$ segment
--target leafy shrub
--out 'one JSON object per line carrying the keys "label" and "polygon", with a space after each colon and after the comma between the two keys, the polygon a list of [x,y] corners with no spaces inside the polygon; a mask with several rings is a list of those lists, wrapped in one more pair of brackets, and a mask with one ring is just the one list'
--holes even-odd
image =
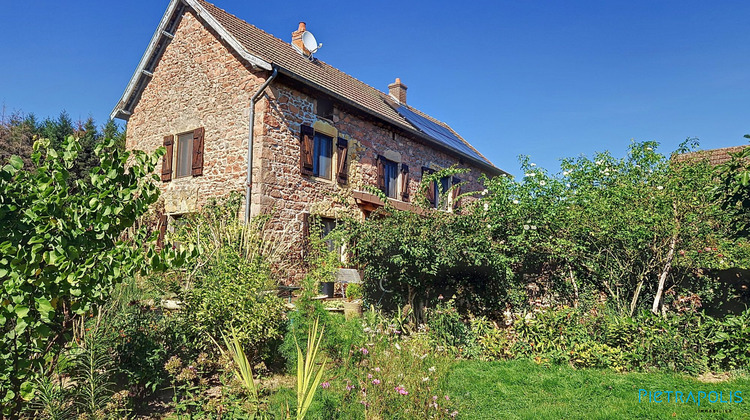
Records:
{"label": "leafy shrub", "polygon": [[472,333],[472,329],[464,323],[454,304],[454,300],[451,299],[446,302],[439,302],[434,309],[427,310],[427,320],[428,332],[431,339],[436,345],[457,350],[462,353],[466,348],[474,343],[474,337]]}
{"label": "leafy shrub", "polygon": [[34,171],[24,170],[22,160],[14,156],[0,170],[0,281],[4,286],[0,291],[0,362],[0,404],[3,414],[13,417],[22,399],[29,399],[33,393],[35,378],[46,363],[49,372],[59,353],[72,338],[72,327],[81,317],[106,300],[114,286],[132,273],[151,265],[160,267],[165,261],[150,249],[145,256],[141,247],[150,247],[145,230],[133,233],[131,242],[124,241],[121,235],[135,223],[157,199],[158,191],[153,170],[163,148],[151,155],[140,152],[106,152],[114,144],[110,141],[100,143],[96,150],[99,166],[92,169],[85,180],[68,181],[80,149],[78,141],[69,136],[56,151],[46,139],[35,142],[32,158]]}
{"label": "leafy shrub", "polygon": [[256,357],[266,344],[282,335],[284,322],[283,301],[276,295],[276,283],[271,272],[271,263],[280,257],[283,251],[265,228],[269,217],[261,216],[247,224],[239,220],[237,216],[241,199],[238,195],[231,195],[226,201],[209,203],[202,212],[190,216],[180,224],[171,239],[182,246],[194,246],[200,253],[190,262],[181,278],[182,283],[179,292],[185,303],[185,317],[189,325],[209,343],[220,341],[222,335],[234,327],[236,336],[244,348]]}
{"label": "leafy shrub", "polygon": [[710,342],[711,356],[711,364],[722,369],[747,369],[750,365],[750,308],[741,314],[737,315],[730,315],[722,319],[709,319],[706,327],[707,335]]}
{"label": "leafy shrub", "polygon": [[346,296],[347,300],[351,301],[361,299],[363,295],[361,285],[357,283],[351,283],[346,286]]}

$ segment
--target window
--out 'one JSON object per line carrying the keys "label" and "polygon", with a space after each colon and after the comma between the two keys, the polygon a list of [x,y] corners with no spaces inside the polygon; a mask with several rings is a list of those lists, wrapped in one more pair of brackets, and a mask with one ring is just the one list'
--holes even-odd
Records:
{"label": "window", "polygon": [[315,133],[314,139],[313,158],[313,175],[319,177],[327,179],[331,179],[332,157],[332,138],[320,133]]}
{"label": "window", "polygon": [[388,197],[393,198],[397,198],[398,190],[398,167],[397,163],[385,159],[384,166],[384,174],[385,192]]}
{"label": "window", "polygon": [[335,242],[331,239],[325,239],[337,226],[337,220],[330,218],[321,217],[320,220],[322,227],[321,238],[326,240],[326,244],[329,251],[332,251],[336,249]]}
{"label": "window", "polygon": [[193,144],[193,132],[181,134],[178,136],[177,147],[177,155],[175,173],[175,178],[191,176],[192,166]]}
{"label": "window", "polygon": [[202,127],[189,132],[177,135],[178,136],[170,135],[164,137],[164,145],[166,152],[162,160],[162,170],[161,177],[162,181],[167,182],[171,181],[173,177],[176,178],[194,176],[201,176],[203,171],[203,165],[204,137],[205,131]]}
{"label": "window", "polygon": [[377,180],[378,188],[385,193],[388,198],[397,198],[399,189],[398,182],[398,165],[397,163],[387,159],[383,156],[377,156],[377,168],[378,176]]}

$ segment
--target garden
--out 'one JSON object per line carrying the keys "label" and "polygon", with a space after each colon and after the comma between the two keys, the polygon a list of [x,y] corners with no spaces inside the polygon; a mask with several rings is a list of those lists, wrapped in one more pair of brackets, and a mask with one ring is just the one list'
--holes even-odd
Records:
{"label": "garden", "polygon": [[[37,140],[26,157],[13,156],[0,163],[0,402],[4,417],[57,419],[162,418],[390,419],[511,418],[691,418],[707,412],[716,418],[747,418],[750,350],[750,310],[719,311],[729,300],[747,303],[747,286],[726,284],[726,273],[750,268],[750,176],[744,151],[719,168],[698,157],[684,158],[697,144],[689,139],[671,156],[660,155],[656,142],[632,143],[625,158],[605,153],[562,160],[560,173],[550,173],[524,157],[520,162],[525,176],[485,178],[483,191],[455,194],[452,188],[438,193],[446,211],[405,212],[386,205],[366,219],[343,219],[324,237],[322,224],[313,218],[305,256],[306,274],[297,288],[279,288],[287,269],[289,245],[277,240],[266,227],[273,215],[262,215],[245,224],[238,217],[241,199],[233,195],[204,207],[201,212],[179,219],[160,248],[154,230],[159,194],[154,168],[164,149],[152,154],[125,150],[114,141],[101,138],[85,158],[96,163],[81,171],[82,141],[70,135],[61,141]],[[362,282],[341,283],[339,300],[321,299],[321,284],[333,282],[341,265],[360,270]],[[425,193],[431,184],[462,170],[452,167],[425,177],[414,205],[428,207]],[[332,243],[347,246],[346,263]],[[362,311],[339,313],[354,302]]]}

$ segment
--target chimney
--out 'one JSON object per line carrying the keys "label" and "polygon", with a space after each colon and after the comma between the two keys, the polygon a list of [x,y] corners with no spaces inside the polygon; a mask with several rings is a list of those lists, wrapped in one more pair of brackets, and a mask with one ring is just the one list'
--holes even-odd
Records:
{"label": "chimney", "polygon": [[389,95],[402,104],[406,104],[406,96],[407,86],[401,82],[400,78],[396,78],[394,83],[388,85],[389,91]]}
{"label": "chimney", "polygon": [[301,54],[310,56],[311,52],[305,48],[302,38],[302,34],[306,31],[306,26],[305,22],[300,22],[297,30],[292,33],[292,41],[291,43]]}

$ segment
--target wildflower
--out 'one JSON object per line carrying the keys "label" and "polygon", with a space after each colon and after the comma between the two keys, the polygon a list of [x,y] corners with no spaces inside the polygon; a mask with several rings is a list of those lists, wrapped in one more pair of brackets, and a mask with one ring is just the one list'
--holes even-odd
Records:
{"label": "wildflower", "polygon": [[374,371],[379,372],[382,370],[378,367],[376,367],[375,366]]}
{"label": "wildflower", "polygon": [[525,230],[529,230],[530,228],[530,226],[525,224],[524,226],[523,224],[523,229]]}
{"label": "wildflower", "polygon": [[397,343],[395,343],[395,347],[399,350],[401,350],[401,348],[399,344]]}
{"label": "wildflower", "polygon": [[446,396],[444,397],[446,401],[450,400],[450,399],[448,395],[444,395]]}
{"label": "wildflower", "polygon": [[540,185],[543,186],[547,185],[546,184],[546,182],[544,181],[540,181]]}
{"label": "wildflower", "polygon": [[519,200],[515,199],[513,200],[513,204],[519,204]]}
{"label": "wildflower", "polygon": [[177,356],[173,356],[166,362],[164,367],[166,371],[172,375],[176,375],[180,370],[182,367],[182,363],[181,359]]}
{"label": "wildflower", "polygon": [[372,382],[374,385],[378,385],[382,382],[378,379],[373,379]]}
{"label": "wildflower", "polygon": [[458,412],[458,411],[455,410],[450,414],[452,418],[455,418],[457,416]]}
{"label": "wildflower", "polygon": [[664,187],[662,186],[657,186],[657,190],[663,190]]}
{"label": "wildflower", "polygon": [[364,355],[366,355],[370,352],[365,348],[363,347],[358,350]]}
{"label": "wildflower", "polygon": [[483,196],[487,194],[489,192],[487,191],[489,190],[485,189],[481,192],[481,196],[482,194]]}
{"label": "wildflower", "polygon": [[373,377],[373,375],[371,374],[369,374],[367,375],[368,379],[372,379]]}
{"label": "wildflower", "polygon": [[433,401],[435,401],[439,398],[435,395],[431,398],[433,398]]}
{"label": "wildflower", "polygon": [[435,372],[436,368],[435,366],[432,366],[427,370],[432,373],[433,372]]}
{"label": "wildflower", "polygon": [[571,186],[571,184],[570,183],[566,183],[566,187],[570,188]]}
{"label": "wildflower", "polygon": [[531,167],[535,167],[537,165],[535,163],[531,163],[530,165]]}
{"label": "wildflower", "polygon": [[489,224],[487,224],[487,229],[492,229],[492,226]]}
{"label": "wildflower", "polygon": [[408,395],[408,391],[403,387],[402,386],[398,386],[394,388],[400,395]]}
{"label": "wildflower", "polygon": [[489,209],[489,205],[488,203],[484,203],[483,207],[484,211],[487,211]]}
{"label": "wildflower", "polygon": [[324,382],[320,384],[321,388],[328,389],[330,387],[330,383],[327,381],[325,382]]}
{"label": "wildflower", "polygon": [[647,152],[648,151],[652,151],[654,149],[651,147],[646,147]]}
{"label": "wildflower", "polygon": [[441,294],[438,296],[438,300],[443,300],[444,298],[442,294]]}
{"label": "wildflower", "polygon": [[537,226],[536,225],[532,225],[530,226],[531,230],[536,230],[537,228]]}
{"label": "wildflower", "polygon": [[536,174],[533,172],[528,172],[530,173],[525,173],[525,176],[530,177],[534,177]]}
{"label": "wildflower", "polygon": [[596,161],[595,162],[596,165],[601,165],[602,163],[602,161],[600,160],[598,160]]}
{"label": "wildflower", "polygon": [[428,377],[423,377],[422,380],[422,382],[428,382],[430,378]]}

